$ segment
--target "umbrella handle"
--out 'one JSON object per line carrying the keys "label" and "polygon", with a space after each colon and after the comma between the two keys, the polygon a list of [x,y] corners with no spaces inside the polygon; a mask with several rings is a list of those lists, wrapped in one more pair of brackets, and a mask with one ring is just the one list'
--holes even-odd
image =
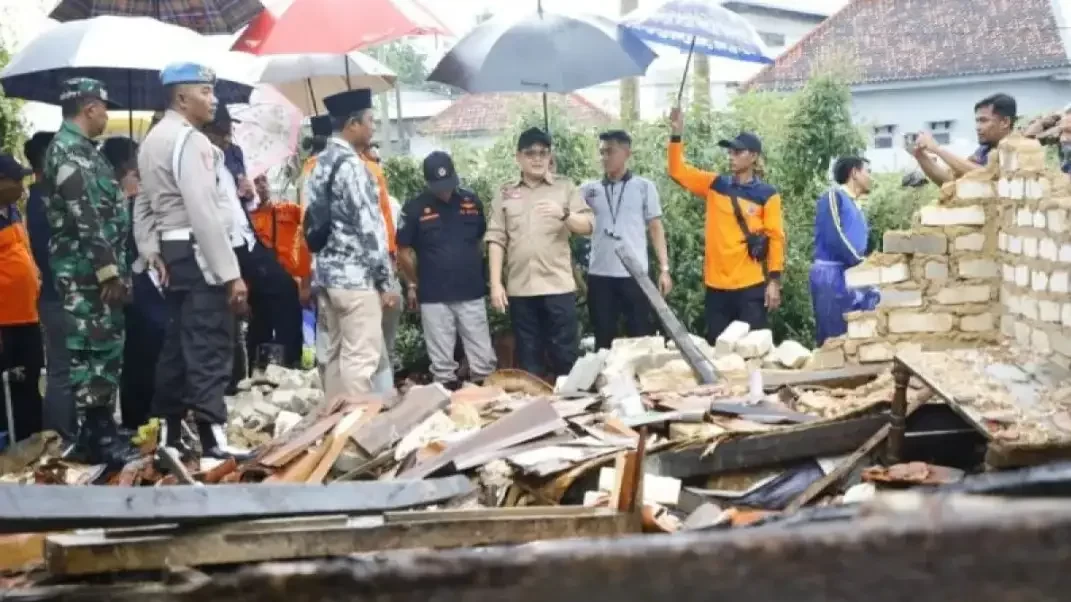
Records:
{"label": "umbrella handle", "polygon": [[677,98],[676,107],[680,109],[684,89],[691,63],[694,53],[694,49],[697,37],[693,36],[691,41],[687,58],[678,92]]}

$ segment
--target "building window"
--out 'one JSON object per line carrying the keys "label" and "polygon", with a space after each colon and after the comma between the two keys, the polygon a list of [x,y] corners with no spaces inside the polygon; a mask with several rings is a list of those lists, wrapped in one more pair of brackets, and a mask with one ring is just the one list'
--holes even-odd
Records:
{"label": "building window", "polygon": [[929,123],[930,129],[936,142],[941,145],[949,145],[951,138],[951,133],[953,121],[938,121]]}
{"label": "building window", "polygon": [[758,34],[760,38],[766,46],[775,48],[784,47],[786,42],[784,34],[769,32],[760,32]]}
{"label": "building window", "polygon": [[896,130],[896,126],[890,125],[878,126],[873,129],[873,148],[878,149],[884,149],[893,148],[893,138]]}

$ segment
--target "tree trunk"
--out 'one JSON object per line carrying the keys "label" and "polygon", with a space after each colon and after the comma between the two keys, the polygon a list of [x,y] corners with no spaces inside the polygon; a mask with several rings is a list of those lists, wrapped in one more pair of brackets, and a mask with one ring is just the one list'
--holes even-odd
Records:
{"label": "tree trunk", "polygon": [[[625,78],[620,81],[620,116],[623,122],[628,123],[638,120],[640,118],[639,107],[639,91],[638,78],[634,77]],[[620,0],[620,7],[619,11],[621,16],[625,15],[638,7],[638,0]]]}
{"label": "tree trunk", "polygon": [[711,101],[710,94],[710,69],[709,58],[706,54],[696,53],[693,57],[693,64],[694,68],[693,79],[693,102],[704,110],[709,110]]}

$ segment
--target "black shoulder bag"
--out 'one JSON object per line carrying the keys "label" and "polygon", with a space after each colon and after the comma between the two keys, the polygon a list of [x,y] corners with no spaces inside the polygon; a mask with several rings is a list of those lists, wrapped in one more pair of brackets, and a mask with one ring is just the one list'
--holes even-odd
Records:
{"label": "black shoulder bag", "polygon": [[767,261],[769,249],[769,236],[762,233],[757,234],[751,233],[747,225],[740,206],[739,201],[736,195],[731,195],[730,197],[735,217],[739,227],[744,235],[748,253],[749,256],[760,264],[765,282],[768,278],[768,270]]}
{"label": "black shoulder bag", "polygon": [[325,247],[332,231],[332,215],[331,208],[333,196],[333,184],[338,170],[347,157],[343,156],[336,159],[332,167],[323,193],[324,197],[320,202],[311,203],[306,210],[303,222],[303,231],[309,251],[313,253],[318,253]]}

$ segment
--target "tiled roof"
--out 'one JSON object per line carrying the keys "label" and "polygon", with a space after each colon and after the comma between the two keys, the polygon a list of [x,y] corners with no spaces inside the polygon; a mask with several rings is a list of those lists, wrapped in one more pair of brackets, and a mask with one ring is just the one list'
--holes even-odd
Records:
{"label": "tiled roof", "polygon": [[[426,135],[457,136],[488,132],[499,132],[509,128],[518,114],[526,110],[541,110],[541,97],[537,94],[503,93],[466,94],[443,111],[425,123],[420,132]],[[548,94],[548,103],[564,111],[571,122],[586,125],[601,125],[610,123],[613,119],[610,115],[578,94]]]}
{"label": "tiled roof", "polygon": [[748,88],[789,89],[801,86],[818,66],[832,64],[847,67],[853,84],[875,83],[970,75],[996,74],[1071,66],[1061,35],[1061,24],[1054,13],[1053,0],[854,0],[823,22],[745,84]]}

